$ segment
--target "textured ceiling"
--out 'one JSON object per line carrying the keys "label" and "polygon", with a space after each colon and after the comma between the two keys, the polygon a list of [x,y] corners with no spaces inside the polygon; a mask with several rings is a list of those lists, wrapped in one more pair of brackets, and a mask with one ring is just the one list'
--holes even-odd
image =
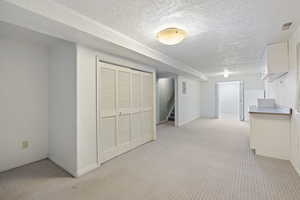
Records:
{"label": "textured ceiling", "polygon": [[[259,70],[262,56],[264,49],[267,44],[286,40],[300,22],[300,0],[120,0],[112,0],[108,1],[104,0],[53,0],[103,24],[169,56],[178,59],[200,71],[210,75],[221,72],[226,68],[232,71],[239,72],[253,72]],[[155,37],[156,33],[163,28],[176,26],[185,29],[188,33],[188,37],[180,44],[173,46],[166,46],[159,43]],[[281,24],[291,21],[295,23],[291,30],[283,32],[281,30]]]}

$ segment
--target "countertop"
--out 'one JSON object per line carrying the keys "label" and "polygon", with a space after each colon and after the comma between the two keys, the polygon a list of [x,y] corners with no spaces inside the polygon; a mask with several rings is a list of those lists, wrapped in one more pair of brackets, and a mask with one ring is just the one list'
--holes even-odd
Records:
{"label": "countertop", "polygon": [[273,107],[275,108],[269,107],[260,107],[253,105],[251,106],[249,106],[249,113],[252,114],[265,114],[282,115],[290,115],[292,114],[292,110],[290,108],[286,107]]}

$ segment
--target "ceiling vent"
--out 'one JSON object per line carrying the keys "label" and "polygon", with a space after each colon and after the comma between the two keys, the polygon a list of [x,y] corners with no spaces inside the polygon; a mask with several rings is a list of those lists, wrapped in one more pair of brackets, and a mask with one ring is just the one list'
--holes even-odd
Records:
{"label": "ceiling vent", "polygon": [[291,22],[289,22],[282,25],[282,30],[284,31],[289,30],[293,23]]}

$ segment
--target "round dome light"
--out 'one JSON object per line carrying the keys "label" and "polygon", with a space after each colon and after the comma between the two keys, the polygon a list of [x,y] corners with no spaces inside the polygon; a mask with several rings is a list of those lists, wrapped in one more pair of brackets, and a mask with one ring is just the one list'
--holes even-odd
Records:
{"label": "round dome light", "polygon": [[161,31],[157,34],[157,38],[159,41],[160,42],[167,45],[174,45],[180,43],[186,36],[186,32],[184,30],[176,28],[168,28]]}

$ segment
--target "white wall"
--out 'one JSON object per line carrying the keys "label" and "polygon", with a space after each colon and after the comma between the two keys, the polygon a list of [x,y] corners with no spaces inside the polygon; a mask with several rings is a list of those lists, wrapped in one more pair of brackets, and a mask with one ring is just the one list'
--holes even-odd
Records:
{"label": "white wall", "polygon": [[[209,80],[205,82],[201,82],[201,117],[204,117],[213,118],[217,117],[216,96],[216,84],[217,82],[228,81],[243,81],[244,83],[244,90],[263,90],[264,88],[264,83],[261,79],[259,75],[260,74],[250,74],[248,75],[232,75],[227,78],[222,77],[224,76],[213,77],[209,78]],[[245,112],[247,112],[246,109]]]}
{"label": "white wall", "polygon": [[[176,91],[177,99],[175,113],[176,111],[176,125],[180,126],[191,121],[196,119],[200,117],[200,113],[201,92],[200,93],[201,89],[200,81],[187,78],[182,76],[178,76],[177,79],[176,87]],[[182,82],[186,82],[187,93],[185,94],[182,93]]]}
{"label": "white wall", "polygon": [[[0,40],[0,127],[0,171],[16,167],[42,159],[46,158],[48,153],[48,63],[49,57],[47,48],[30,42],[13,40],[2,38]],[[29,146],[26,150],[21,148],[22,141],[29,141]]]}
{"label": "white wall", "polygon": [[75,44],[63,41],[62,41],[50,49],[49,84],[49,157],[50,159],[76,177],[76,103],[76,48]]}
{"label": "white wall", "polygon": [[297,85],[299,85],[299,78],[297,75],[297,67],[299,64],[297,60],[297,47],[300,43],[300,27],[289,40],[289,70],[288,74],[280,79],[275,81],[271,83],[266,83],[266,89],[268,97],[275,98],[277,103],[283,106],[287,106],[293,108],[293,112],[291,124],[291,160],[295,168],[300,175],[300,113],[296,110],[297,94]]}

